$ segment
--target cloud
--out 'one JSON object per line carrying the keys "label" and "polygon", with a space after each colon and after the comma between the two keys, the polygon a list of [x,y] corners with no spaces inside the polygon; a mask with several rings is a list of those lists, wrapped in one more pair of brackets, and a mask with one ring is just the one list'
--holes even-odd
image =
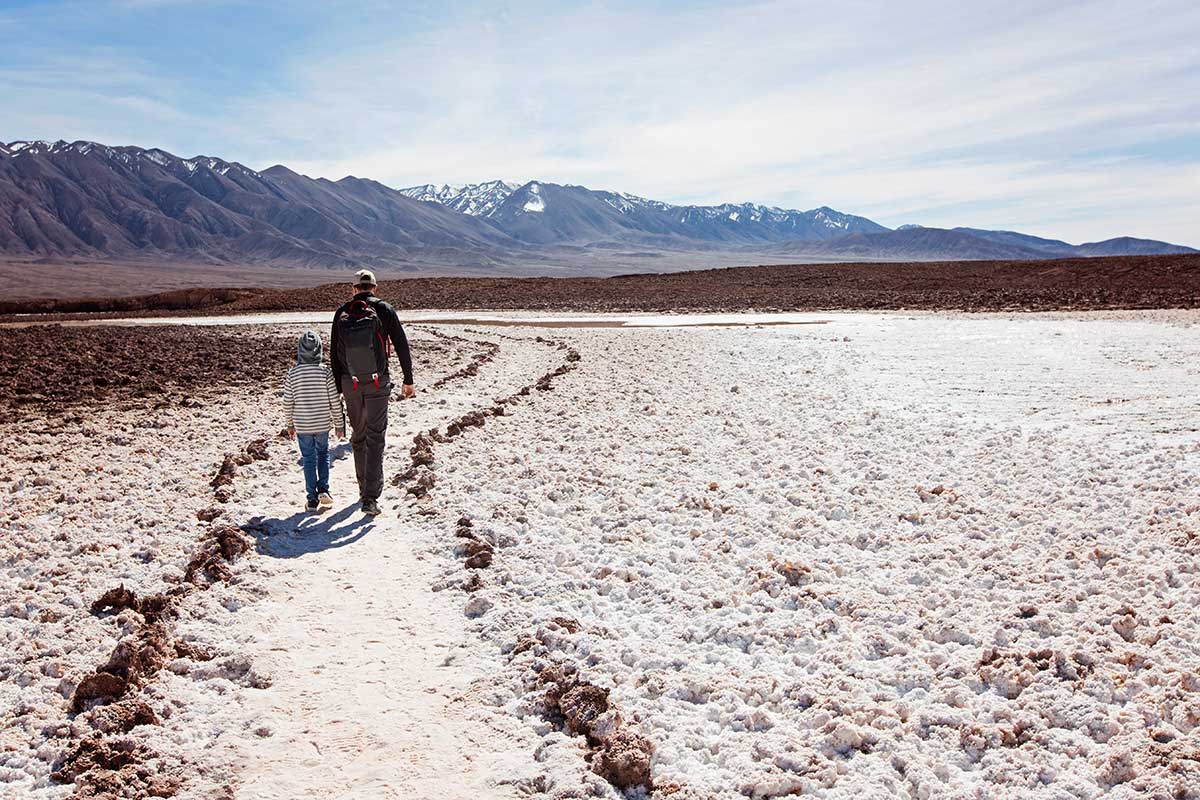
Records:
{"label": "cloud", "polygon": [[[1136,5],[1106,0],[1047,4],[1025,0],[960,4],[932,0],[887,4],[775,0],[754,3],[530,4],[500,10],[489,4],[412,5],[369,2],[331,10],[326,4],[290,5],[289,23],[304,22],[304,32],[270,64],[226,64],[235,79],[222,96],[193,96],[200,64],[175,64],[162,79],[169,91],[134,81],[109,89],[115,110],[87,112],[137,141],[173,142],[261,167],[280,162],[308,174],[335,178],[354,173],[397,186],[432,181],[535,178],[623,190],[676,202],[756,201],[802,208],[825,203],[886,222],[1022,226],[1036,233],[1091,239],[1124,232],[1200,243],[1194,212],[1200,114],[1200,5],[1173,0]],[[62,72],[52,72],[40,89],[69,98]],[[39,113],[62,112],[60,101],[39,100]]]}
{"label": "cloud", "polygon": [[[1033,5],[993,4],[989,23],[975,3],[970,18],[949,4],[848,5],[832,16],[827,5],[773,2],[749,6],[652,11],[590,7],[569,14],[465,18],[415,37],[296,64],[292,83],[300,90],[254,98],[305,171],[335,177],[349,173],[370,175],[394,184],[501,176],[566,181],[632,191],[663,199],[698,202],[751,199],[782,204],[836,203],[899,220],[954,207],[972,224],[972,203],[994,219],[998,205],[1016,212],[1032,195],[1075,209],[1074,194],[1086,186],[1092,197],[1128,198],[1122,187],[1143,177],[1139,201],[1187,196],[1189,171],[1174,173],[1143,157],[1116,169],[1094,153],[1115,148],[1152,152],[1155,138],[1192,129],[1200,115],[1200,79],[1188,70],[1200,65],[1189,31],[1200,31],[1200,14],[1188,3],[1160,3],[1154,13],[1117,3],[1072,3],[1048,12]],[[1127,220],[1128,207],[1108,213],[1093,200],[1087,205],[1099,225]],[[1132,224],[1146,231],[1166,229],[1157,215]],[[1072,231],[1089,227],[1074,217]]]}

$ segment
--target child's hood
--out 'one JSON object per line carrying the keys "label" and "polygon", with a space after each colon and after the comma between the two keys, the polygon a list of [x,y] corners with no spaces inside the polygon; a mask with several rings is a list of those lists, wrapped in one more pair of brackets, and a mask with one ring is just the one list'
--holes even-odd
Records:
{"label": "child's hood", "polygon": [[321,363],[323,351],[322,344],[320,337],[316,332],[310,330],[300,336],[297,347],[297,359],[298,363]]}

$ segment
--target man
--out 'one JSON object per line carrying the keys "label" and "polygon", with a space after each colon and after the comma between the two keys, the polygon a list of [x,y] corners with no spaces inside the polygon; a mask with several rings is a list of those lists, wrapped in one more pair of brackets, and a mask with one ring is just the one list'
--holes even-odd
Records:
{"label": "man", "polygon": [[353,299],[339,308],[334,316],[331,338],[332,365],[335,384],[344,398],[352,432],[351,439],[363,513],[373,516],[382,513],[377,501],[383,490],[383,460],[390,394],[393,386],[389,372],[389,353],[394,346],[403,374],[402,399],[415,396],[411,357],[407,340],[394,308],[373,294],[377,284],[373,271],[362,269],[355,274]]}

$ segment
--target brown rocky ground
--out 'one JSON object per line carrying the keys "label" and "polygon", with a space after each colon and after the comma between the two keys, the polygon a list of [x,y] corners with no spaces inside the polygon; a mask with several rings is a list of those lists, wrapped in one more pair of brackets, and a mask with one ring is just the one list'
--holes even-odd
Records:
{"label": "brown rocky ground", "polygon": [[[690,311],[798,311],[844,309],[941,309],[970,311],[1165,308],[1200,307],[1200,254],[1021,261],[808,264],[745,267],[599,278],[416,278],[383,282],[380,293],[401,309],[590,311],[641,312]],[[260,311],[295,311],[334,307],[347,297],[344,282],[303,289],[197,289],[145,296],[106,299],[14,301],[0,303],[0,314],[29,313],[167,314],[188,312],[229,313]]]}
{"label": "brown rocky ground", "polygon": [[68,327],[40,325],[6,331],[4,348],[0,350],[0,406],[13,405],[52,414],[105,402],[131,402],[154,405],[177,395],[182,402],[201,388],[266,382],[275,388],[295,346],[290,337],[269,334],[262,330],[227,331],[171,326],[165,329]]}
{"label": "brown rocky ground", "polygon": [[[52,324],[8,329],[4,335],[5,346],[0,349],[0,408],[13,407],[26,412],[56,416],[106,403],[153,408],[194,403],[198,394],[218,388],[222,391],[260,391],[271,397],[279,390],[284,372],[293,362],[295,341],[292,335],[304,329],[296,326],[281,335],[281,329],[262,326],[208,328],[193,326],[117,327],[60,327]],[[425,363],[440,362],[459,349],[462,343],[451,338],[436,338],[417,349],[415,368],[420,372]],[[322,336],[328,347],[328,335],[322,330]]]}

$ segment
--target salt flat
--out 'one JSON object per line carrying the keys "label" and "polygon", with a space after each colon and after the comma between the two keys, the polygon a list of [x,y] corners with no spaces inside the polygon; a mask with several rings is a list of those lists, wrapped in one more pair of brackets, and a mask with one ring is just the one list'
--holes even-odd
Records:
{"label": "salt flat", "polygon": [[[580,333],[581,371],[564,381],[552,404],[488,425],[486,448],[466,439],[450,450],[437,492],[488,523],[502,542],[495,585],[482,591],[496,606],[476,624],[503,651],[523,632],[561,616],[580,621],[579,634],[545,627],[545,651],[512,659],[513,680],[531,658],[570,658],[612,689],[615,701],[657,745],[655,780],[682,785],[685,796],[966,797],[1195,797],[1200,791],[1200,648],[1197,644],[1200,552],[1200,344],[1193,321],[1002,318],[905,318],[893,316],[817,328]],[[536,694],[515,691],[502,708],[517,714],[536,711]]]}
{"label": "salt flat", "polygon": [[[580,353],[577,368],[433,451],[434,486],[420,501],[395,486],[384,496],[392,514],[365,527],[346,514],[324,526],[295,516],[298,467],[282,454],[247,472],[228,511],[255,531],[260,550],[239,565],[239,580],[210,594],[180,624],[181,632],[222,652],[216,667],[179,661],[151,691],[154,702],[181,708],[157,730],[131,733],[199,765],[180,796],[206,797],[225,784],[242,797],[618,797],[619,791],[588,769],[586,742],[546,716],[537,669],[563,661],[605,689],[627,724],[654,744],[655,797],[1200,797],[1200,336],[1200,315],[1173,312],[1096,315],[825,315],[828,325],[727,328],[560,328],[544,334]],[[563,356],[531,330],[445,327],[447,333],[500,344],[499,357],[480,372],[393,408],[388,472],[407,467],[411,437],[536,379]],[[33,725],[0,774],[27,794],[53,796],[37,763]],[[38,588],[20,588],[8,565],[6,635],[35,635]],[[496,550],[491,567],[468,571],[456,553],[456,521],[465,515]],[[49,720],[66,687],[37,677],[18,698]],[[51,537],[53,520],[25,519],[21,535]],[[240,397],[227,414],[246,420],[257,410]],[[350,468],[345,459],[335,467],[344,497]],[[151,581],[127,562],[127,579]],[[476,571],[480,589],[462,589]]]}

